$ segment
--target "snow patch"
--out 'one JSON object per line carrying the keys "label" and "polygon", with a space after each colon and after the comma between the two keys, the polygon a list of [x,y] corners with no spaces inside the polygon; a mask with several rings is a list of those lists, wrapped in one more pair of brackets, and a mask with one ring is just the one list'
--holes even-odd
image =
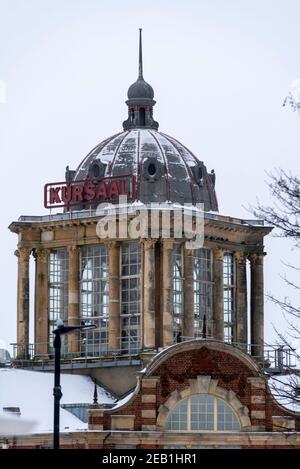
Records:
{"label": "snow patch", "polygon": [[[0,434],[7,434],[8,418],[11,424],[15,422],[16,433],[48,433],[53,431],[53,385],[54,377],[53,373],[23,370],[22,369],[0,369]],[[60,404],[85,403],[93,403],[94,384],[90,378],[86,376],[61,374],[61,386],[63,395]],[[88,425],[66,410],[61,408],[60,413],[60,428],[62,432],[67,431],[86,430]],[[111,404],[115,402],[115,398],[104,390],[102,387],[98,386],[98,400],[99,404]],[[21,417],[10,417],[7,413],[2,411],[3,407],[20,407]]]}

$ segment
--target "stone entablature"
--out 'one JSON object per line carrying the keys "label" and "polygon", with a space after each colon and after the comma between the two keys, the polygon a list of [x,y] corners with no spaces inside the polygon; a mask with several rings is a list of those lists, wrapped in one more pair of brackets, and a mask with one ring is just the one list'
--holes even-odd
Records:
{"label": "stone entablature", "polygon": [[[72,218],[72,214],[61,214],[61,220],[52,220],[51,217],[33,217],[32,221],[19,220],[11,223],[9,229],[13,232],[19,234],[19,243],[25,244],[30,244],[30,248],[38,248],[42,242],[47,248],[61,247],[78,239],[78,244],[100,242],[96,234],[96,226],[99,220],[100,216],[87,216],[79,219]],[[263,239],[271,230],[271,228],[257,223],[249,224],[240,219],[236,219],[219,215],[213,215],[205,212],[205,221],[204,225],[205,239],[208,247],[221,246],[225,249],[232,250],[238,250],[247,253],[263,251]],[[33,218],[38,218],[37,222]],[[130,220],[130,214],[127,219]]]}

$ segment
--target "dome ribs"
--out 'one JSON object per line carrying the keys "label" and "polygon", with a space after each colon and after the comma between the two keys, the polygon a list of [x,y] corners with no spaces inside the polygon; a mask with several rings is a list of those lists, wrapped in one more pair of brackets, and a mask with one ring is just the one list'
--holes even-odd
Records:
{"label": "dome ribs", "polygon": [[132,175],[136,176],[136,187],[135,200],[147,204],[168,202],[182,205],[186,203],[194,205],[203,202],[205,211],[218,211],[217,201],[212,176],[207,170],[203,162],[197,159],[185,146],[169,135],[147,128],[135,128],[116,134],[98,145],[91,151],[78,168],[74,180],[88,181],[94,173],[94,166],[99,166],[100,170],[106,168],[95,177],[126,177]]}
{"label": "dome ribs", "polygon": [[[120,148],[120,147],[129,133],[129,131],[123,133],[125,133],[125,134],[123,138],[122,138],[117,146],[110,164],[110,176],[112,176],[112,172],[114,165],[116,157]],[[121,132],[120,135],[122,134]]]}
{"label": "dome ribs", "polygon": [[162,133],[162,134],[169,142],[177,152],[179,154],[183,161],[187,172],[190,178],[190,183],[192,199],[192,203],[195,204],[195,198],[193,182],[193,176],[190,168],[185,159],[184,155],[173,141],[167,135]]}
{"label": "dome ribs", "polygon": [[161,153],[164,163],[166,177],[167,191],[167,200],[170,201],[170,187],[169,174],[169,170],[165,153],[159,141],[154,135],[152,131],[148,130],[148,131],[156,142],[159,149]]}

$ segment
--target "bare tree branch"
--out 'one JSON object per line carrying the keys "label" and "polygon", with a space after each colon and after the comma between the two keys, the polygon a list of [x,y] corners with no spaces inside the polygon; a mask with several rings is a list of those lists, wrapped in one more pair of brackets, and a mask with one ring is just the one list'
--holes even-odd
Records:
{"label": "bare tree branch", "polygon": [[[273,201],[272,205],[263,205],[258,200],[256,208],[251,207],[250,210],[254,216],[263,219],[266,223],[271,225],[275,228],[273,236],[291,239],[296,249],[300,248],[300,181],[299,177],[280,169],[276,169],[274,173],[267,173],[268,179],[267,184],[269,188]],[[292,341],[300,342],[300,327],[298,322],[300,319],[300,304],[292,304],[288,296],[280,299],[270,293],[266,296],[273,304],[279,307],[287,324],[288,331],[286,336],[282,332],[275,329],[278,339],[278,347],[283,347],[295,356],[298,361],[300,361],[299,354],[292,345]],[[271,386],[273,394],[283,405],[293,404],[300,405],[300,371],[286,364],[285,371],[289,376],[282,376],[272,377],[272,384]],[[299,292],[300,286],[295,282],[290,280],[285,274],[281,274],[280,276],[287,287]],[[300,272],[300,267],[293,265],[283,263],[285,266],[295,271]]]}

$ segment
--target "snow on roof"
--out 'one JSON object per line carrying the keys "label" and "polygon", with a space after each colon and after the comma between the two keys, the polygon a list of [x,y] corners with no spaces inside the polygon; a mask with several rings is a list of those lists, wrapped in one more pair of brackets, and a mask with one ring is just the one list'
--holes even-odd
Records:
{"label": "snow on roof", "polygon": [[[12,434],[11,428],[14,420],[15,423],[13,434],[21,433],[47,433],[53,431],[53,384],[54,378],[53,373],[42,372],[8,368],[0,369],[0,434]],[[62,395],[61,404],[83,403],[92,403],[94,390],[94,384],[88,376],[61,374],[61,384],[63,396]],[[60,414],[60,428],[62,432],[67,431],[86,430],[88,425],[66,410],[61,407]],[[103,389],[102,387],[98,386],[98,400],[99,404],[111,404],[115,402],[115,398]],[[13,416],[3,412],[3,407],[20,407],[21,417]]]}
{"label": "snow on roof", "polygon": [[293,374],[287,374],[285,375],[275,375],[270,378],[268,382],[271,391],[276,401],[282,406],[294,412],[300,412],[300,376]]}

